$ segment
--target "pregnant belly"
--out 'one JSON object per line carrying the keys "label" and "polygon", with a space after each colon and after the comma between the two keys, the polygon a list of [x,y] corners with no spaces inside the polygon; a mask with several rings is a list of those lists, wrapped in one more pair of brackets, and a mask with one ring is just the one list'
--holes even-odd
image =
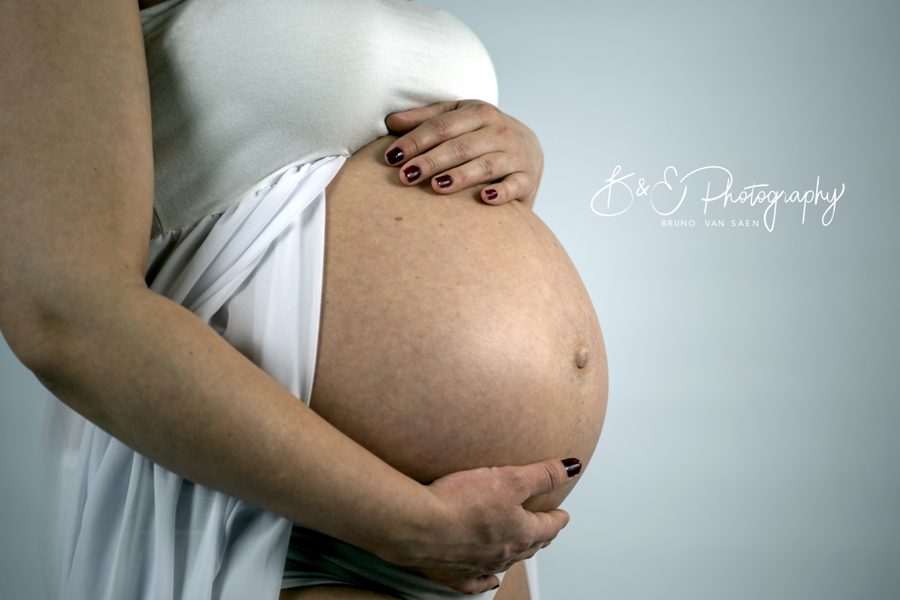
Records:
{"label": "pregnant belly", "polygon": [[[399,183],[397,169],[386,166],[381,157],[395,137],[379,138],[350,158],[327,190],[326,260],[319,348],[311,407],[343,432],[399,470],[424,483],[454,471],[478,467],[524,464],[548,458],[578,457],[587,464],[598,439],[606,409],[607,377],[605,349],[594,309],[577,272],[558,241],[538,217],[515,201],[498,207],[481,204],[474,190],[439,196],[427,184],[409,188]],[[558,505],[571,486],[553,496],[531,502],[530,509]]]}

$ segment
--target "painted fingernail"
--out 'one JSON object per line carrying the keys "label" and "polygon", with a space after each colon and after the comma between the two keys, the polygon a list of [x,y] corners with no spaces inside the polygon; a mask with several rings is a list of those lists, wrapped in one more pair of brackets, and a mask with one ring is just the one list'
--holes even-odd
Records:
{"label": "painted fingernail", "polygon": [[404,173],[408,181],[412,182],[418,179],[421,174],[421,172],[419,168],[413,165],[408,167],[404,169]]}
{"label": "painted fingernail", "polygon": [[389,163],[391,164],[395,164],[401,161],[404,157],[404,152],[399,148],[394,148],[388,152],[386,156]]}
{"label": "painted fingernail", "polygon": [[582,468],[582,464],[580,460],[576,458],[569,458],[561,461],[565,468],[569,478],[571,478],[579,474]]}
{"label": "painted fingernail", "polygon": [[494,189],[490,188],[485,191],[485,195],[489,200],[493,200],[497,198],[498,196],[498,192]]}
{"label": "painted fingernail", "polygon": [[497,590],[500,586],[500,584],[499,584],[495,586],[490,590],[494,591],[492,590]]}
{"label": "painted fingernail", "polygon": [[439,187],[444,188],[449,187],[452,183],[452,178],[448,175],[443,175],[435,179]]}

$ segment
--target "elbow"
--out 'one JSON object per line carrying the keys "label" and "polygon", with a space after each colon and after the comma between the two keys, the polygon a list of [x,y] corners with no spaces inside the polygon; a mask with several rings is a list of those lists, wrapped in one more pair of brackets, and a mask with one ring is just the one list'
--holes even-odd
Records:
{"label": "elbow", "polygon": [[52,392],[60,398],[79,388],[96,374],[98,356],[110,353],[120,339],[147,310],[147,297],[157,297],[149,292],[143,280],[117,281],[109,284],[98,278],[68,278],[60,276],[53,279],[54,285],[32,286],[27,285],[7,286],[0,276],[0,331],[15,355]]}
{"label": "elbow", "polygon": [[4,298],[0,305],[0,331],[15,356],[42,381],[53,379],[55,373],[59,371],[61,345],[58,340],[58,333],[65,319],[52,311],[42,310],[38,303],[20,294],[17,298]]}
{"label": "elbow", "polygon": [[[89,344],[104,328],[102,324],[114,310],[110,301],[114,295],[104,292],[101,285],[91,291],[90,285],[73,285],[61,277],[53,278],[54,285],[30,285],[19,280],[18,285],[3,286],[0,295],[0,331],[16,357],[52,391],[59,391],[59,385],[77,375],[78,369],[90,356]],[[12,294],[6,290],[16,290]]]}

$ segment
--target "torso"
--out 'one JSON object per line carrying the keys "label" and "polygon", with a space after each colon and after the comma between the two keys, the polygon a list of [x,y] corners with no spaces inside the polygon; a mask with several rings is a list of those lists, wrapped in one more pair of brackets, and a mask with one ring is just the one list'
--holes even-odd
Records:
{"label": "torso", "polygon": [[[408,187],[399,184],[397,170],[385,165],[381,156],[389,140],[384,137],[352,155],[327,191],[326,261],[319,351],[311,407],[341,430],[398,469],[423,482],[466,468],[527,463],[546,458],[577,457],[587,462],[597,442],[606,406],[606,360],[599,324],[579,276],[554,236],[534,214],[515,202],[493,208],[479,203],[473,190],[440,197],[424,186]],[[309,105],[337,112],[339,119],[313,118],[311,123],[332,123],[366,114],[380,127],[389,110],[375,103],[394,97],[427,104],[425,93],[439,95],[430,101],[467,97],[473,69],[490,78],[490,93],[497,93],[490,60],[471,32],[424,7],[395,12],[394,2],[324,3],[328,11],[382,8],[391,14],[411,13],[446,24],[455,32],[442,41],[457,50],[434,55],[437,39],[418,56],[391,56],[381,42],[354,50],[382,67],[393,60],[400,75],[388,70],[374,85],[349,77],[368,94],[347,107],[316,97],[322,77],[335,79],[335,73],[280,83],[282,88],[243,86],[264,92],[264,101],[287,102],[286,110],[262,110],[263,116],[240,123],[220,118],[210,130],[219,136],[224,127],[249,125],[251,133],[272,130],[267,148],[278,164],[257,174],[261,178],[293,159],[285,155],[306,144],[323,155],[341,153],[314,137],[271,121],[273,114],[295,122],[294,109],[309,117],[310,110],[289,91],[304,82],[315,87],[300,95]],[[181,139],[179,132],[196,132],[208,121],[210,105],[258,107],[261,103],[222,102],[217,82],[232,76],[232,61],[212,46],[223,24],[210,25],[212,18],[233,22],[199,0],[187,0],[167,17],[181,19],[176,36],[160,41],[161,21],[144,25],[154,32],[148,52],[154,110],[154,159],[163,183],[184,164],[189,178],[201,173],[191,140]],[[217,170],[196,180],[202,192],[230,200],[211,187],[239,171],[224,161],[230,151],[247,150],[249,136],[235,128],[232,142],[198,143],[200,147],[222,152],[208,157]],[[254,23],[232,34],[260,40],[251,32],[286,29],[268,25],[256,9],[233,0],[227,6]],[[435,82],[419,81],[426,73],[404,71],[412,58],[441,69]],[[156,208],[198,197],[176,187],[156,202]],[[177,78],[168,88],[158,79],[172,64],[181,65],[173,74],[191,78],[190,87]],[[349,126],[320,132],[333,145],[350,131],[375,136]],[[164,223],[166,230],[186,226],[202,212]],[[262,67],[277,68],[280,58],[244,73],[271,80]],[[532,507],[557,505],[568,491],[568,487]],[[406,18],[402,30],[423,36],[417,19]],[[165,161],[167,150],[185,150],[193,159],[185,161],[175,154]],[[199,58],[185,39],[203,41]],[[265,50],[283,54],[287,38]],[[374,30],[386,40],[395,28]],[[301,2],[294,17],[311,8]],[[310,69],[315,60],[294,63]],[[366,31],[372,24],[364,19],[359,25]],[[233,41],[217,40],[227,48]]]}
{"label": "torso", "polygon": [[[526,463],[549,458],[577,457],[587,462],[597,442],[606,408],[606,356],[600,329],[590,300],[570,260],[552,233],[531,211],[516,202],[490,207],[477,200],[477,189],[441,196],[426,186],[406,187],[399,183],[397,170],[384,164],[382,156],[392,138],[382,138],[351,157],[327,189],[326,261],[319,351],[311,407],[352,438],[396,468],[423,482],[463,469]],[[556,506],[568,488],[544,502]]]}

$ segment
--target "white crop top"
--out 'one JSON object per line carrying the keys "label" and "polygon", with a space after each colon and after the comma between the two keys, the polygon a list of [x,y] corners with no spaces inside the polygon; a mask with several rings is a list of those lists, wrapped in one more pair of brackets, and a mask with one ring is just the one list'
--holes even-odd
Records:
{"label": "white crop top", "polygon": [[155,180],[153,235],[193,225],[207,215],[222,212],[249,192],[274,182],[288,168],[331,155],[348,155],[388,132],[383,120],[388,114],[440,101],[474,98],[497,104],[497,82],[491,61],[481,42],[463,23],[444,11],[402,0],[169,0],[141,12],[150,82]]}

